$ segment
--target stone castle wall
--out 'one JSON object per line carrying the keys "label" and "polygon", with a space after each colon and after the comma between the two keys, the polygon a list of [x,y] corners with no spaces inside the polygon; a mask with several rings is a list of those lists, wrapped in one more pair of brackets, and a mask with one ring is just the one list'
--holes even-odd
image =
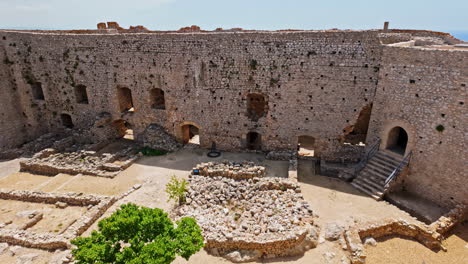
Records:
{"label": "stone castle wall", "polygon": [[[408,132],[408,145],[405,153],[412,151],[409,174],[404,180],[404,186],[409,190],[422,196],[436,201],[441,204],[454,205],[456,201],[468,203],[468,194],[465,187],[467,182],[466,173],[466,160],[468,156],[466,127],[467,119],[466,105],[468,78],[468,52],[461,50],[451,50],[398,47],[385,47],[383,51],[381,71],[372,114],[368,140],[377,136],[382,139],[381,148],[385,148],[388,140],[388,133],[394,126],[400,126]],[[444,130],[440,132],[435,128],[441,124]]]}
{"label": "stone castle wall", "polygon": [[[410,40],[414,37],[436,38],[445,43],[457,43],[450,35],[427,31],[408,31],[386,32],[374,31],[221,32],[173,33],[153,33],[53,32],[0,31],[0,55],[12,63],[0,63],[0,88],[2,92],[1,103],[0,149],[13,146],[63,126],[62,114],[69,114],[75,127],[82,128],[93,125],[98,114],[109,113],[112,121],[132,128],[137,139],[143,139],[145,129],[152,124],[159,125],[181,140],[184,135],[182,125],[191,124],[199,128],[201,145],[207,147],[213,142],[222,150],[246,149],[248,132],[256,132],[261,134],[261,150],[296,150],[299,136],[307,135],[315,138],[314,147],[315,155],[329,162],[360,158],[359,146],[342,144],[347,136],[357,137],[367,125],[355,123],[366,119],[364,113],[371,113],[370,124],[366,141],[371,142],[380,136],[384,148],[389,130],[394,126],[402,126],[409,134],[408,150],[414,150],[410,173],[404,183],[407,188],[441,204],[450,205],[451,201],[466,202],[467,196],[462,187],[467,180],[463,178],[466,137],[462,120],[467,115],[463,101],[466,97],[467,51],[418,47],[392,47],[383,45]],[[134,112],[122,112],[119,105],[120,87],[131,89]],[[152,109],[151,91],[154,87],[164,91],[165,109]],[[266,102],[260,117],[249,118],[249,112],[258,110],[258,106],[248,107],[248,101],[253,99]],[[85,86],[89,104],[79,103],[75,88]],[[35,98],[32,85],[41,83],[45,100]],[[440,124],[446,129],[440,133],[434,128]]]}
{"label": "stone castle wall", "polygon": [[[2,41],[10,59],[18,63],[9,66],[13,70],[23,105],[29,109],[33,103],[37,105],[28,116],[27,122],[37,129],[45,128],[52,129],[61,126],[60,113],[70,114],[76,127],[89,125],[99,112],[110,112],[114,120],[124,119],[131,125],[137,136],[150,124],[154,123],[164,126],[170,134],[181,135],[181,124],[193,123],[200,127],[200,138],[202,146],[210,146],[213,140],[220,149],[240,149],[246,146],[246,134],[250,131],[260,132],[263,150],[296,148],[297,136],[310,135],[316,138],[317,153],[324,157],[332,158],[345,147],[337,140],[343,133],[343,129],[356,121],[361,110],[372,101],[376,88],[380,61],[381,46],[377,37],[378,31],[338,32],[278,32],[171,34],[75,34],[9,32],[0,32],[7,39]],[[264,95],[268,112],[256,122],[248,119],[246,100],[249,93],[259,93]],[[119,111],[117,87],[131,88],[135,112],[123,114]],[[165,93],[166,110],[151,109],[150,92],[151,88],[161,88]],[[35,100],[28,93],[31,89],[28,81],[41,82],[46,100]],[[90,104],[77,104],[73,86],[86,85]]]}
{"label": "stone castle wall", "polygon": [[0,45],[0,149],[14,147],[22,143],[26,136],[27,127],[24,121],[23,110],[21,104],[17,104],[19,96],[16,89],[17,89],[14,78],[13,78],[10,66],[13,62],[8,59],[3,45]]}

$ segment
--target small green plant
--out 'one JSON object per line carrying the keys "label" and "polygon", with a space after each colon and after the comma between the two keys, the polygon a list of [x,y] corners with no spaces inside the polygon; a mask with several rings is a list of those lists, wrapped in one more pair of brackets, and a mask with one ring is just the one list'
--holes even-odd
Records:
{"label": "small green plant", "polygon": [[109,263],[120,264],[131,263],[136,264],[151,263],[168,264],[175,260],[176,256],[180,256],[187,260],[204,246],[201,229],[193,218],[187,217],[182,218],[174,224],[168,216],[163,210],[156,208],[141,207],[134,204],[124,204],[108,218],[101,220],[98,224],[98,231],[93,231],[90,237],[78,237],[70,242],[78,248],[71,250],[77,264],[100,263]]}
{"label": "small green plant", "polygon": [[252,59],[250,62],[250,67],[252,70],[256,70],[257,68],[258,62],[256,60]]}
{"label": "small green plant", "polygon": [[273,85],[278,83],[279,81],[279,79],[271,78],[270,81],[270,85]]}
{"label": "small green plant", "polygon": [[180,179],[180,180],[174,175],[172,175],[170,180],[168,184],[167,183],[165,191],[169,196],[168,202],[169,200],[173,200],[175,201],[180,205],[185,204],[186,200],[185,194],[187,191],[188,182],[184,179]]}
{"label": "small green plant", "polygon": [[442,125],[440,123],[437,127],[436,125],[436,130],[439,132],[443,132],[445,129],[446,128]]}
{"label": "small green plant", "polygon": [[139,151],[145,156],[159,156],[167,154],[167,152],[160,150],[155,149],[148,147],[144,147]]}

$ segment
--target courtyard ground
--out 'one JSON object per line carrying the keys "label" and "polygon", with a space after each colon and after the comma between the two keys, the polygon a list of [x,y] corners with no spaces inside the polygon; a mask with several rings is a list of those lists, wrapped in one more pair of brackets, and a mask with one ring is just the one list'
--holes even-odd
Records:
{"label": "courtyard ground", "polygon": [[[73,176],[62,174],[52,177],[35,175],[18,172],[18,160],[4,162],[0,162],[0,189],[39,190],[50,192],[78,192],[94,194],[117,195],[124,192],[134,185],[140,183],[142,187],[116,203],[101,218],[107,217],[122,204],[130,202],[149,207],[157,207],[169,212],[173,205],[167,201],[167,196],[164,190],[172,175],[187,178],[192,167],[202,162],[227,160],[238,161],[249,160],[267,167],[268,176],[287,177],[288,161],[266,161],[263,154],[245,153],[224,153],[221,157],[213,159],[206,156],[206,150],[198,149],[184,149],[164,156],[152,157],[143,157],[126,170],[113,179],[109,179],[89,176]],[[409,222],[418,221],[407,213],[384,201],[378,202],[356,190],[348,184],[339,180],[314,174],[315,170],[311,161],[299,161],[298,169],[299,181],[304,198],[318,216],[315,221],[322,229],[322,235],[326,226],[331,223],[349,226],[358,223],[387,218],[404,219]],[[423,263],[421,259],[427,263],[465,263],[468,258],[467,225],[460,225],[450,237],[445,241],[448,251],[433,252],[415,241],[398,238],[389,238],[381,242],[375,247],[367,247],[368,263]],[[346,252],[342,250],[342,242],[330,242],[320,237],[318,247],[308,251],[302,256],[262,261],[268,263],[347,263]],[[0,263],[45,263],[60,263],[61,252],[52,252],[11,246],[5,250],[0,249]],[[209,255],[203,250],[191,257],[188,262],[180,257],[174,263],[229,263],[225,259]],[[88,235],[97,225],[96,221],[83,235]],[[0,210],[0,218],[5,217]],[[14,256],[11,251],[17,252]]]}

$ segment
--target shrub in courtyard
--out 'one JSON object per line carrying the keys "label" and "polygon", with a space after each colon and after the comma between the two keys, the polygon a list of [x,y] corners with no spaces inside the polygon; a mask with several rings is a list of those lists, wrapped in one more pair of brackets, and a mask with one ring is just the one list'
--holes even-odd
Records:
{"label": "shrub in courtyard", "polygon": [[159,156],[167,154],[167,152],[160,150],[155,149],[148,147],[144,147],[139,151],[145,156]]}
{"label": "shrub in courtyard", "polygon": [[102,220],[98,223],[99,231],[93,231],[90,237],[79,237],[70,242],[78,248],[71,250],[75,258],[77,264],[92,263],[130,263],[134,264],[153,263],[159,263],[163,264],[170,263],[179,255],[188,260],[190,256],[197,252],[204,246],[200,228],[193,218],[186,217],[176,222],[176,227],[163,210],[156,208],[152,209],[138,206],[134,204],[125,204],[108,218]]}
{"label": "shrub in courtyard", "polygon": [[169,200],[173,200],[177,202],[180,205],[185,203],[185,194],[187,191],[188,182],[184,179],[180,179],[180,181],[174,174],[166,186],[165,192],[169,195]]}

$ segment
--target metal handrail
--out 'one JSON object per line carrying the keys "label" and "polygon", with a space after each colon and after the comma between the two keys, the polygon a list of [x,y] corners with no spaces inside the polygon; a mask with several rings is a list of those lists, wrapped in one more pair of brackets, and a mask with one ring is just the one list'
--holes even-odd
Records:
{"label": "metal handrail", "polygon": [[412,151],[410,151],[403,159],[400,163],[387,178],[385,181],[385,183],[384,188],[388,188],[390,183],[394,181],[400,174],[403,169],[409,164],[409,160],[412,154]]}
{"label": "metal handrail", "polygon": [[354,173],[353,171],[354,176],[358,176],[357,175],[365,166],[370,159],[374,156],[376,152],[378,152],[380,145],[380,138],[379,138],[369,147],[364,156],[357,165],[354,169]]}

